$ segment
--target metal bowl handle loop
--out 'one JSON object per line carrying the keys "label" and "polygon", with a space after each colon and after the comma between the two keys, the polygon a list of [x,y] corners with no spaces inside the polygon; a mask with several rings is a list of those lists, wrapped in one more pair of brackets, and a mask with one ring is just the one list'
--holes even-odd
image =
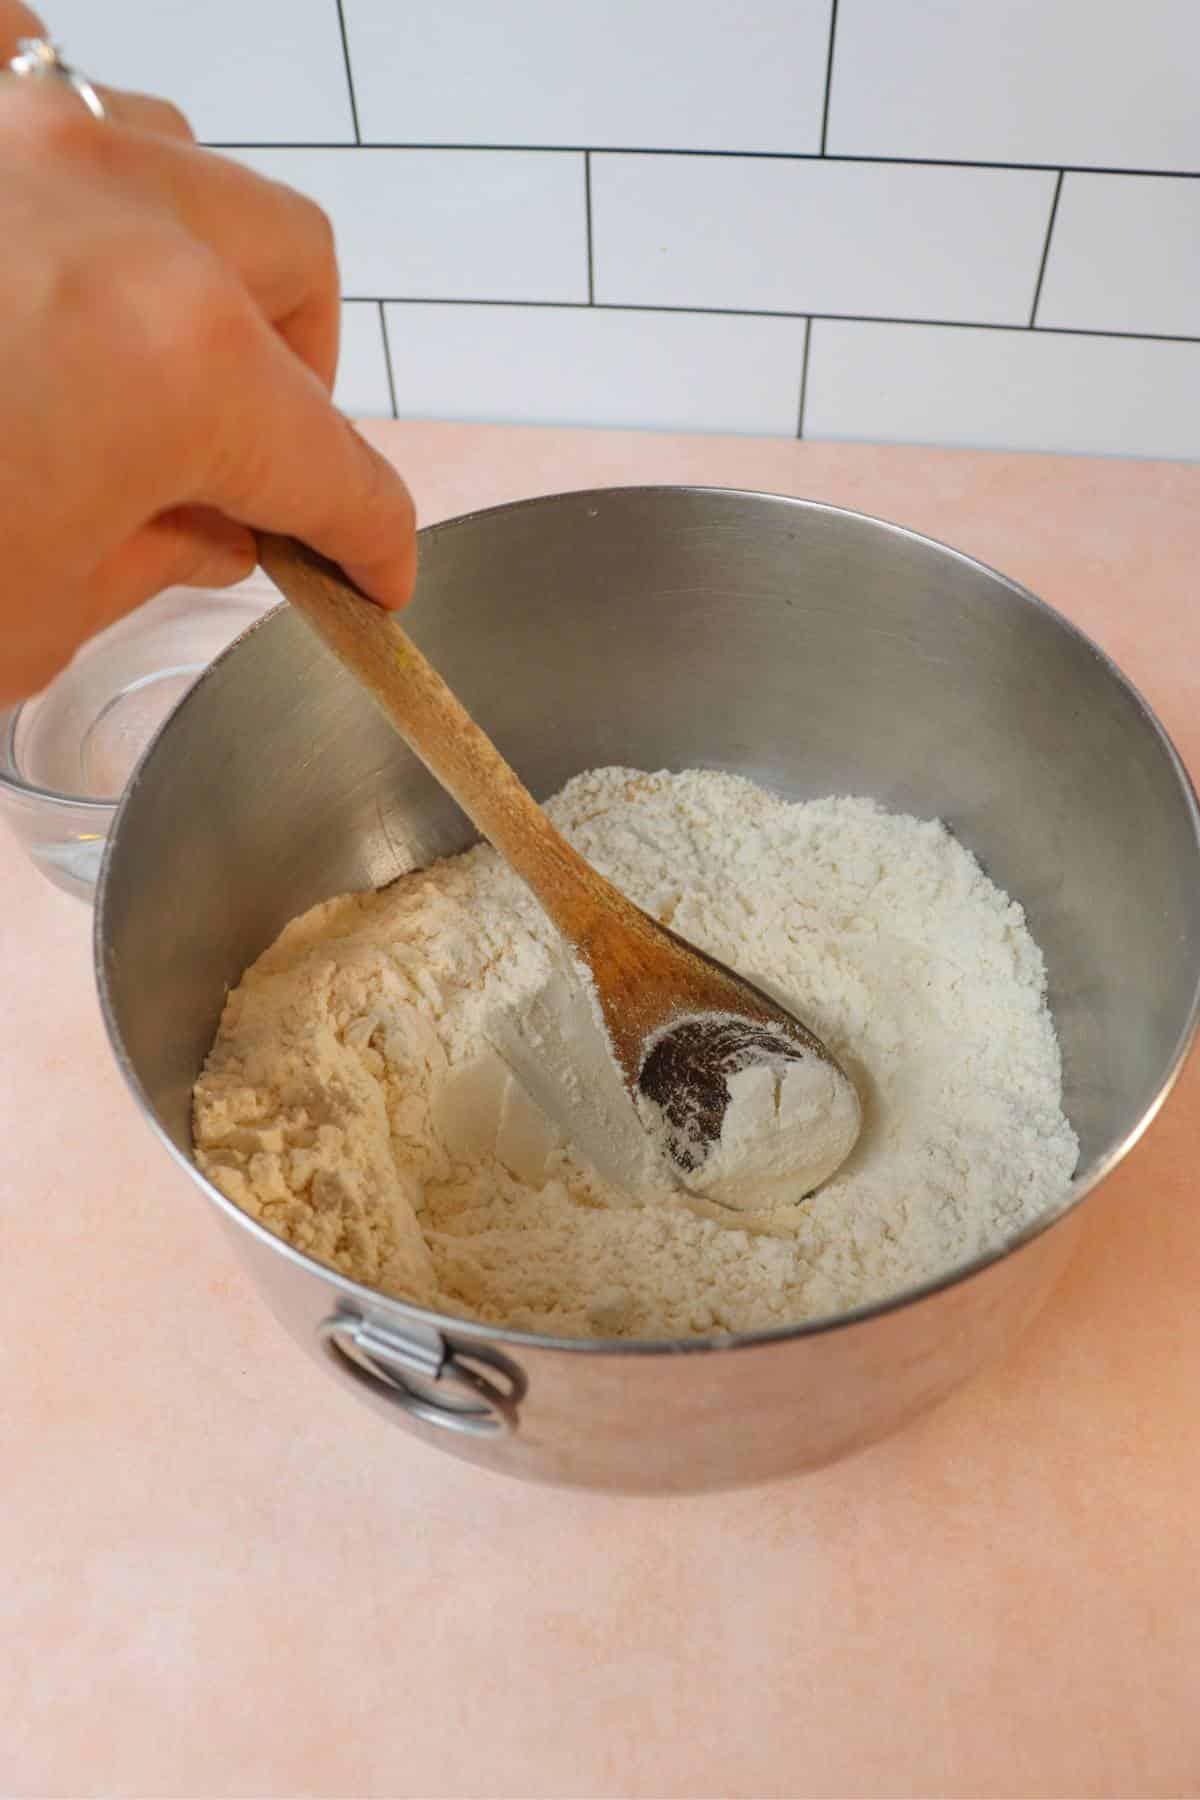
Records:
{"label": "metal bowl handle loop", "polygon": [[[528,1386],[518,1366],[483,1344],[455,1349],[433,1332],[428,1343],[403,1335],[391,1327],[343,1309],[321,1322],[316,1333],[336,1367],[370,1392],[395,1404],[411,1417],[444,1430],[479,1437],[505,1436],[518,1430],[518,1406]],[[414,1377],[424,1386],[444,1383],[454,1391],[454,1403],[444,1403],[413,1387]]]}

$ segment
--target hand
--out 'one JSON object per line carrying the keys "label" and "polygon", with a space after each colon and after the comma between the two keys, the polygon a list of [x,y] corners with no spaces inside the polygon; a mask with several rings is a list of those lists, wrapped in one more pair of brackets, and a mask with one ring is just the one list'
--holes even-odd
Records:
{"label": "hand", "polygon": [[[384,607],[405,605],[415,577],[414,515],[410,496],[397,474],[336,411],[329,397],[338,357],[339,283],[331,229],[321,209],[294,191],[195,146],[184,117],[166,102],[100,89],[110,118],[97,122],[65,84],[0,77],[0,594],[0,703],[44,687],[83,640],[170,584],[226,585],[247,575],[254,562],[253,527],[293,534],[333,559]],[[17,37],[47,35],[34,15],[13,0],[0,0],[0,64],[15,53]]]}

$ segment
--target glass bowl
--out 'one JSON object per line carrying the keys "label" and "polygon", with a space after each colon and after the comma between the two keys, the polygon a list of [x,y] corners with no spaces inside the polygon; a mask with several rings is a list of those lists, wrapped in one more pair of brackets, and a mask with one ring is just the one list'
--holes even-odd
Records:
{"label": "glass bowl", "polygon": [[210,662],[280,598],[266,577],[258,572],[236,587],[224,590],[171,588],[84,644],[70,663],[39,695],[0,711],[0,809],[40,872],[63,890],[87,901],[92,897],[109,828],[129,776],[152,737]]}

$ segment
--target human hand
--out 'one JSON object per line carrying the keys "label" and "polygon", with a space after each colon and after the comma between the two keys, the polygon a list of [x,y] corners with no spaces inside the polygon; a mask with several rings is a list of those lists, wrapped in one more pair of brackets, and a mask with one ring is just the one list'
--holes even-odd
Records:
{"label": "human hand", "polygon": [[[295,535],[341,564],[361,588],[388,608],[406,604],[415,576],[414,513],[400,476],[338,414],[329,397],[338,357],[339,285],[331,229],[322,211],[296,192],[196,146],[182,114],[165,102],[100,88],[109,118],[96,121],[65,83],[0,80],[0,458],[0,703],[44,687],[83,640],[170,584],[226,585],[247,575],[254,562],[253,527]],[[0,0],[0,65],[15,53],[17,37],[47,35],[37,18],[14,0]]]}

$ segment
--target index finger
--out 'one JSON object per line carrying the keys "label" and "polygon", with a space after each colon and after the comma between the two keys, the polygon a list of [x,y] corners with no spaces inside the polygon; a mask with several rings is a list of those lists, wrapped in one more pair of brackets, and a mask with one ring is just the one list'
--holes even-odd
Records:
{"label": "index finger", "polygon": [[196,491],[179,499],[211,506],[242,524],[298,538],[339,565],[366,594],[387,609],[403,608],[411,597],[416,571],[415,511],[409,491],[396,471],[335,408],[318,378],[292,352],[248,301],[237,320],[228,319],[214,332],[215,356],[199,369],[194,441],[206,445]]}

